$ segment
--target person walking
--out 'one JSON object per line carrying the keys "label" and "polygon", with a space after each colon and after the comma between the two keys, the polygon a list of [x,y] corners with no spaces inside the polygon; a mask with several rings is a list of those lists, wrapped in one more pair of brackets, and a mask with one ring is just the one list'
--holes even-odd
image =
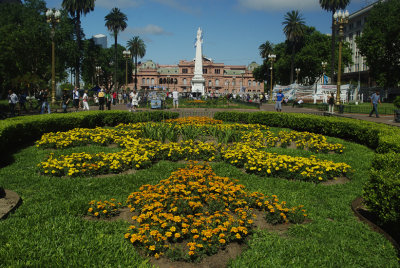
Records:
{"label": "person walking", "polygon": [[173,103],[173,107],[174,109],[178,109],[179,105],[179,94],[177,90],[175,88],[173,92],[172,91]]}
{"label": "person walking", "polygon": [[73,91],[73,105],[75,108],[76,113],[79,109],[79,92],[77,87],[75,87]]}
{"label": "person walking", "polygon": [[281,112],[282,110],[282,102],[284,98],[284,93],[283,95],[282,90],[279,90],[278,94],[276,96],[276,101],[275,108],[278,113],[278,111]]}
{"label": "person walking", "polygon": [[87,90],[86,90],[83,95],[82,100],[83,106],[83,110],[85,110],[89,111],[88,97]]}
{"label": "person walking", "polygon": [[374,111],[376,115],[376,118],[379,118],[378,109],[378,102],[379,104],[381,103],[380,98],[380,94],[378,90],[376,92],[372,94],[371,99],[371,101],[372,109],[369,115],[371,118]]}
{"label": "person walking", "polygon": [[13,117],[15,116],[15,108],[18,102],[18,96],[11,90],[9,90],[8,99],[9,102],[10,114],[11,112],[10,116]]}
{"label": "person walking", "polygon": [[26,106],[27,96],[26,92],[22,92],[19,96],[19,101],[20,111],[21,113],[23,109],[24,110],[26,114],[27,113],[28,113]]}
{"label": "person walking", "polygon": [[110,90],[107,90],[105,94],[105,98],[106,106],[108,110],[111,110],[112,98],[112,96]]}
{"label": "person walking", "polygon": [[41,113],[42,115],[47,107],[47,111],[49,115],[51,113],[49,101],[48,103],[48,89],[46,88],[43,93],[42,96],[42,102]]}
{"label": "person walking", "polygon": [[131,108],[129,110],[130,112],[132,112],[130,111],[135,112],[137,107],[138,107],[138,94],[134,89],[134,91],[130,93],[131,103]]}
{"label": "person walking", "polygon": [[334,113],[334,101],[335,101],[334,97],[334,93],[331,93],[331,95],[328,100],[328,112],[332,114]]}
{"label": "person walking", "polygon": [[61,106],[62,104],[63,113],[67,113],[67,109],[70,99],[68,92],[65,90],[62,97],[62,101]]}
{"label": "person walking", "polygon": [[105,98],[105,92],[104,87],[103,89],[102,87],[98,93],[99,109],[100,110],[104,110]]}

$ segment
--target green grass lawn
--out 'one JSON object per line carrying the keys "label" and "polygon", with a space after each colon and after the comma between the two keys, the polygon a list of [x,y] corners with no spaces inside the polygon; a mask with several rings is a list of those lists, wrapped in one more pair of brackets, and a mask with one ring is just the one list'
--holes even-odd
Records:
{"label": "green grass lawn", "polygon": [[[172,162],[162,161],[145,170],[139,170],[133,174],[96,178],[56,178],[39,175],[35,166],[54,150],[44,150],[31,146],[20,151],[14,155],[15,161],[11,165],[0,169],[0,185],[18,193],[23,199],[22,205],[5,220],[0,221],[0,267],[7,267],[128,267],[150,267],[146,258],[142,257],[124,237],[129,224],[123,221],[110,222],[106,221],[88,221],[82,218],[88,207],[87,203],[91,200],[115,198],[124,202],[129,194],[144,184],[155,184],[168,177],[171,172],[185,165]],[[374,152],[366,147],[334,138],[327,138],[331,142],[342,142],[346,147],[345,154],[317,154],[318,158],[348,163],[355,169],[348,184],[327,186],[276,178],[264,178],[254,175],[250,175],[226,163],[213,163],[212,166],[217,175],[239,179],[240,183],[245,185],[248,191],[259,191],[265,194],[277,194],[280,200],[286,200],[289,206],[304,204],[312,222],[291,226],[286,236],[259,230],[254,233],[248,244],[248,249],[236,259],[230,262],[229,267],[399,267],[395,249],[382,235],[374,232],[365,224],[357,220],[351,211],[350,204],[355,198],[361,195],[363,185],[368,178],[368,172]],[[311,156],[311,152],[292,149],[272,148],[271,151],[292,155]],[[97,152],[104,149],[98,145],[68,149],[56,154],[84,151],[89,152]],[[109,152],[117,148],[107,148]]]}

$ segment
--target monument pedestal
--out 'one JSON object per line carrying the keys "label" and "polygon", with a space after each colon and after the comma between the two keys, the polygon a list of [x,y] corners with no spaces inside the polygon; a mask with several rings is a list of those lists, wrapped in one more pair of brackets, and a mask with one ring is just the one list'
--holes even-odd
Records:
{"label": "monument pedestal", "polygon": [[198,97],[205,94],[205,79],[202,77],[194,77],[191,82],[192,84],[192,92],[195,93],[196,97]]}

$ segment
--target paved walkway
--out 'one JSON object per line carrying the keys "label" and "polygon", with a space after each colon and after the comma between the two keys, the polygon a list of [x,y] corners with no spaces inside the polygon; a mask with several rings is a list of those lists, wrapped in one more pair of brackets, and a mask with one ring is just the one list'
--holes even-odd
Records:
{"label": "paved walkway", "polygon": [[[400,123],[396,123],[394,120],[394,115],[381,115],[380,118],[370,117],[366,114],[357,114],[353,113],[335,114],[331,115],[326,112],[315,110],[317,109],[305,108],[293,107],[290,105],[282,107],[282,113],[300,113],[320,115],[346,117],[351,118],[379,123],[382,123],[395,126],[400,127]],[[274,111],[274,104],[263,104],[259,109],[239,109],[217,108],[189,108],[169,109],[163,110],[165,111],[178,112],[181,117],[194,116],[204,116],[213,117],[216,112],[225,111],[237,111],[246,112],[269,111]],[[112,105],[112,110],[128,110],[125,104],[118,104],[116,105]],[[89,110],[98,110],[98,106],[91,106]],[[147,111],[152,110],[145,108],[140,108],[139,111]],[[69,112],[76,110],[69,107]],[[61,109],[57,109],[57,111],[52,112],[61,112]],[[38,114],[33,112],[27,114]],[[80,108],[79,111],[83,111]],[[25,113],[21,114],[25,116]]]}

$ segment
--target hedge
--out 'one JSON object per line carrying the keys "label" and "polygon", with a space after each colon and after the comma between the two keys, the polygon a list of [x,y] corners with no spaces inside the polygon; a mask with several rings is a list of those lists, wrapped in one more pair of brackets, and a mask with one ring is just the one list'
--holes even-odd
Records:
{"label": "hedge", "polygon": [[63,114],[49,114],[15,117],[0,121],[0,151],[3,152],[0,156],[0,162],[5,162],[15,150],[39,138],[46,132],[65,131],[75,128],[83,127],[86,128],[93,128],[97,126],[114,126],[120,123],[129,123],[149,121],[161,121],[164,119],[176,118],[180,115],[177,113],[158,111],[130,113],[126,111],[89,111],[85,112],[78,112]]}
{"label": "hedge", "polygon": [[392,126],[365,121],[338,117],[326,117],[304,114],[265,112],[246,113],[240,112],[219,112],[214,115],[215,119],[231,122],[254,123],[262,124],[274,127],[283,127],[301,131],[307,131],[340,138],[356,142],[368,146],[376,151],[370,174],[370,178],[365,185],[363,191],[363,196],[365,203],[372,212],[377,215],[382,223],[394,222],[400,224],[400,128]]}

